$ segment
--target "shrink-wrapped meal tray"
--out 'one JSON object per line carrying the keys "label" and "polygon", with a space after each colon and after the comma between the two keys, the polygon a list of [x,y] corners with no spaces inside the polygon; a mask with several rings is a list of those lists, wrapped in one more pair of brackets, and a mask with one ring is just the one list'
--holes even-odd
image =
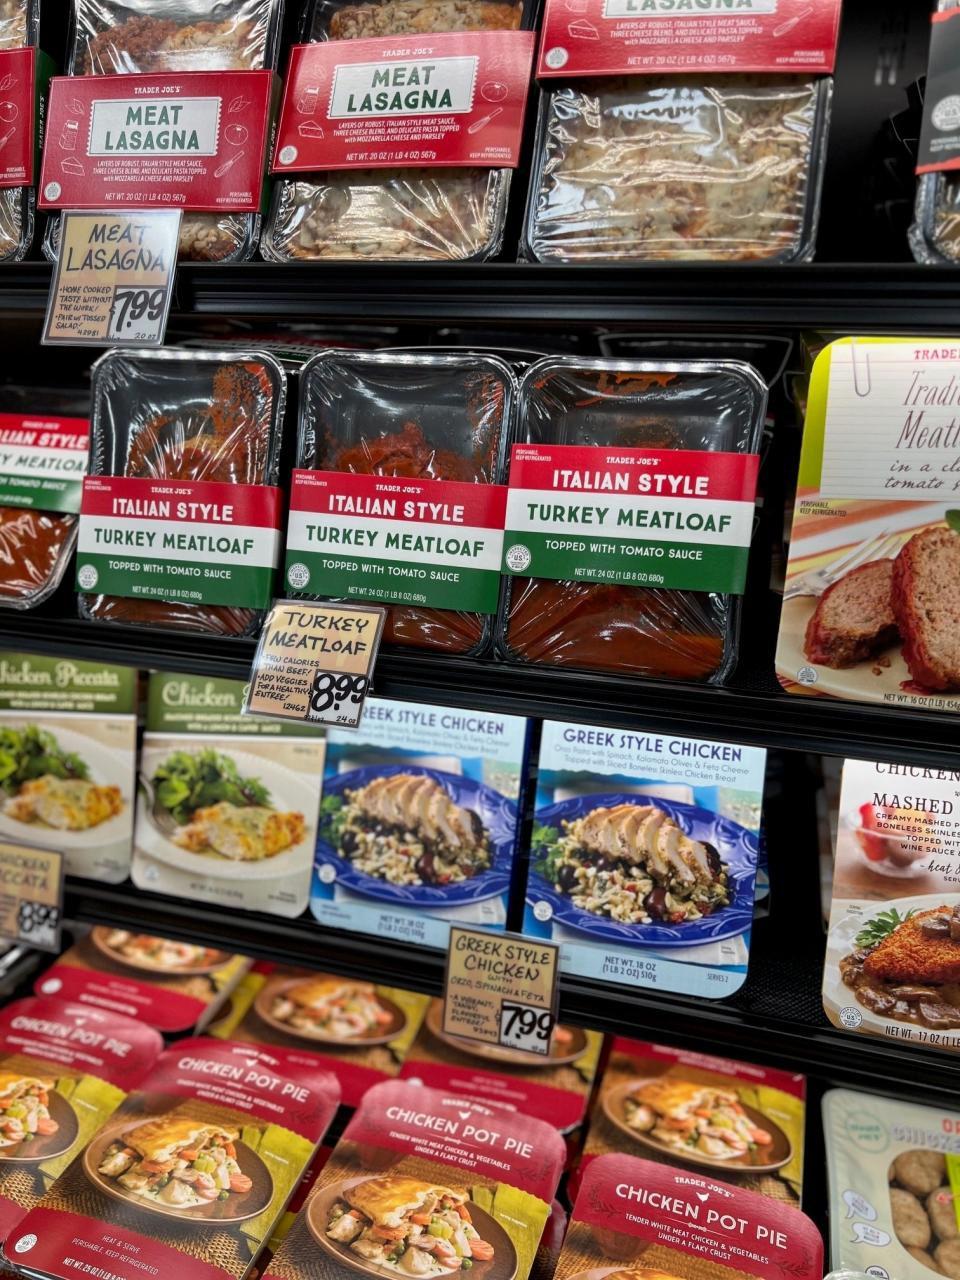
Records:
{"label": "shrink-wrapped meal tray", "polygon": [[[298,468],[368,475],[489,485],[501,482],[515,399],[515,383],[509,367],[496,357],[465,352],[422,355],[332,350],[316,355],[302,371],[297,456]],[[493,631],[493,615],[400,604],[389,607],[382,643],[465,655],[478,653],[488,645]],[[329,544],[320,550],[343,551]],[[404,580],[391,575],[388,584]],[[422,564],[434,562],[428,554]]]}
{"label": "shrink-wrapped meal tray", "polygon": [[[271,486],[277,483],[281,432],[287,381],[279,362],[264,352],[116,351],[108,352],[93,365],[90,475],[161,481],[207,482],[243,486]],[[78,594],[81,617],[97,622],[154,627],[227,637],[255,635],[264,611],[225,605],[85,593]]]}
{"label": "shrink-wrapped meal tray", "polygon": [[[751,455],[758,450],[767,399],[763,382],[751,366],[734,361],[659,362],[548,357],[529,368],[520,385],[515,441],[532,445],[572,445],[596,450],[598,463],[616,449]],[[735,661],[739,628],[739,597],[725,592],[622,585],[594,581],[512,577],[505,584],[497,630],[497,647],[506,660],[650,677],[722,682]],[[572,529],[572,533],[592,533],[591,529]]]}
{"label": "shrink-wrapped meal tray", "polygon": [[[944,171],[924,173],[918,177],[913,221],[908,237],[911,250],[916,261],[931,265],[960,265],[960,173]],[[951,11],[958,7],[959,0],[937,0],[937,12]]]}
{"label": "shrink-wrapped meal tray", "polygon": [[[174,4],[161,0],[74,0],[72,38],[68,51],[68,74],[80,76],[143,73],[262,70],[276,68],[283,0],[174,0]],[[179,255],[181,260],[226,262],[249,259],[256,249],[261,220],[259,214],[183,210]],[[49,221],[43,250],[51,260],[57,256],[60,220],[54,216]]]}
{"label": "shrink-wrapped meal tray", "polygon": [[806,261],[813,257],[831,97],[830,79],[764,75],[672,75],[625,77],[561,84],[543,89],[526,219],[524,255],[538,261]]}
{"label": "shrink-wrapped meal tray", "polygon": [[[264,256],[276,260],[399,260],[482,261],[498,253],[502,243],[511,175],[507,168],[415,168],[351,169],[277,181],[261,247]],[[402,0],[343,4],[336,0],[318,0],[309,13],[303,37],[311,42],[466,31],[516,30],[526,25],[524,4],[484,0]]]}
{"label": "shrink-wrapped meal tray", "polygon": [[[24,258],[33,240],[36,198],[33,186],[0,188],[0,262],[16,262]],[[39,0],[0,0],[0,52],[37,45],[39,26]],[[0,128],[0,135],[12,136],[8,122]]]}

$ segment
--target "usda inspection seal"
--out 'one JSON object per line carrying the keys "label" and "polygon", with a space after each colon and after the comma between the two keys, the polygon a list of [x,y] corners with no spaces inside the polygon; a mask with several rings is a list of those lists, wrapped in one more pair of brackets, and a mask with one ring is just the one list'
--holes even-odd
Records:
{"label": "usda inspection seal", "polygon": [[289,566],[287,570],[287,580],[289,585],[295,589],[302,589],[306,587],[310,580],[310,573],[308,567],[302,563],[298,562]]}
{"label": "usda inspection seal", "polygon": [[85,564],[80,567],[78,573],[78,582],[81,588],[85,590],[91,590],[95,588],[98,582],[98,573],[95,567],[89,564]]}
{"label": "usda inspection seal", "polygon": [[529,549],[523,544],[514,544],[506,551],[506,562],[509,569],[514,572],[523,572],[531,563],[532,555]]}
{"label": "usda inspection seal", "polygon": [[862,1013],[854,1007],[847,1006],[840,1009],[839,1014],[839,1019],[842,1025],[845,1029],[854,1030],[860,1027],[863,1021]]}

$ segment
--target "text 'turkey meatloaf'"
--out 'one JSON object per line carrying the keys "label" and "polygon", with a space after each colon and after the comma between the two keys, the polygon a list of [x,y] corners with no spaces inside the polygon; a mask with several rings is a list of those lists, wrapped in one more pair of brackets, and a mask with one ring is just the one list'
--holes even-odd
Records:
{"label": "text 'turkey meatloaf'", "polygon": [[893,607],[903,640],[903,655],[913,680],[928,690],[948,690],[960,688],[960,536],[944,525],[923,530],[912,537],[901,550],[894,564],[892,595]]}
{"label": "text 'turkey meatloaf'", "polygon": [[897,620],[893,611],[892,594],[894,566],[892,560],[878,560],[859,566],[843,576],[823,593],[807,625],[803,652],[810,662],[836,669],[850,667],[880,652],[894,643],[898,635]]}

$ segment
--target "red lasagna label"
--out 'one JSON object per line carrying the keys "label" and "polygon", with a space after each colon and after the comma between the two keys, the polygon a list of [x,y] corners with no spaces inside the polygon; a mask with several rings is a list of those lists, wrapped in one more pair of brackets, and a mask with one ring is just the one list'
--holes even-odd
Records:
{"label": "red lasagna label", "polygon": [[833,72],[842,0],[547,0],[537,73],[540,78],[603,75],[742,71],[820,74]]}
{"label": "red lasagna label", "polygon": [[38,95],[37,88],[38,54],[36,49],[30,47],[0,52],[0,188],[31,186],[35,179],[36,136],[38,124]]}
{"label": "red lasagna label", "polygon": [[[51,86],[39,195],[40,207],[83,210],[116,207],[179,207],[191,211],[254,212],[260,210],[274,73],[266,71],[241,71],[55,78]],[[104,255],[117,247],[105,244]]]}
{"label": "red lasagna label", "polygon": [[517,166],[535,42],[534,32],[468,32],[464,33],[324,42],[293,48],[272,166],[277,173],[319,170],[408,166],[470,166],[508,168]]}

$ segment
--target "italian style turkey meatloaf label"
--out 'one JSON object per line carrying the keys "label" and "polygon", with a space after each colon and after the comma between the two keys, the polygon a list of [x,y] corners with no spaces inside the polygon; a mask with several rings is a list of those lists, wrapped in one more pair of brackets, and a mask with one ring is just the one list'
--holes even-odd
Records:
{"label": "italian style turkey meatloaf label", "polygon": [[271,486],[204,481],[172,482],[112,476],[87,476],[84,481],[78,539],[77,584],[79,590],[123,597],[258,609],[269,607],[280,545],[281,491]]}
{"label": "italian style turkey meatloaf label", "polygon": [[252,1260],[271,1234],[316,1151],[340,1098],[336,1081],[308,1055],[200,1038],[183,1040],[161,1055],[140,1091],[132,1093],[89,1142],[5,1242],[5,1257],[34,1274],[74,1280],[78,1272],[112,1280],[143,1280],[143,1276],[177,1276],[187,1280],[240,1280],[250,1272]]}
{"label": "italian style turkey meatloaf label", "polygon": [[330,41],[296,47],[292,50],[272,169],[278,173],[349,168],[458,166],[509,168],[517,166],[536,35],[529,31],[475,31],[347,41]]}
{"label": "italian style turkey meatloaf label", "polygon": [[6,1237],[109,1115],[150,1070],[164,1047],[159,1033],[116,1013],[94,1010],[76,1002],[31,998],[9,1004],[0,1014],[0,1242]]}
{"label": "italian style turkey meatloaf label", "polygon": [[507,500],[503,571],[517,576],[738,594],[744,590],[752,527],[759,460],[758,455],[633,448],[602,450],[594,446],[513,444]]}
{"label": "italian style turkey meatloaf label", "polygon": [[80,511],[82,483],[87,467],[89,447],[89,422],[86,418],[49,416],[38,414],[0,413],[0,505],[73,513]]}
{"label": "italian style turkey meatloaf label", "polygon": [[736,71],[829,74],[834,66],[842,0],[547,0],[537,74],[539,78],[641,74]]}
{"label": "italian style turkey meatloaf label", "polygon": [[102,209],[114,206],[173,206],[195,211],[257,213],[262,206],[265,153],[274,81],[271,71],[207,71],[157,75],[144,74],[54,78],[51,87],[38,201],[42,208]]}

